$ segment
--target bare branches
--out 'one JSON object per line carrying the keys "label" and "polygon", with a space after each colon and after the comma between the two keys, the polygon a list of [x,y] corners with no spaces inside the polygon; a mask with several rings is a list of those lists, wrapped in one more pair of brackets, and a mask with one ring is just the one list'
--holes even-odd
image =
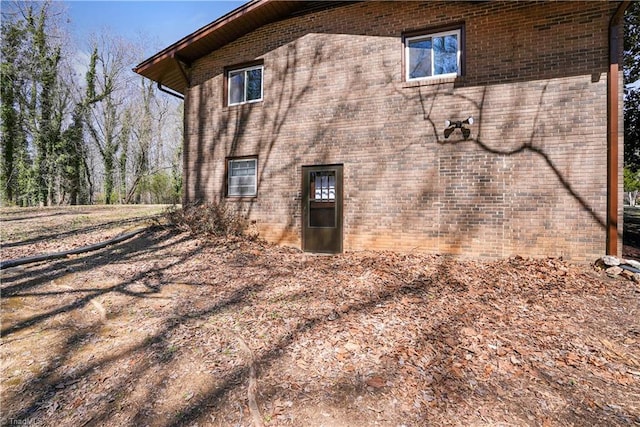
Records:
{"label": "bare branches", "polygon": [[[130,69],[141,58],[143,47],[106,31],[91,36],[86,54],[67,38],[64,4],[47,1],[41,3],[3,2],[2,15],[2,138],[2,198],[10,203],[26,205],[43,204],[88,203],[94,200],[94,191],[102,193],[106,203],[125,200],[150,201],[149,190],[144,198],[141,193],[154,171],[171,169],[181,138],[171,134],[181,120],[175,109],[177,101],[161,99],[152,85],[143,83]],[[158,182],[174,180],[171,174],[163,172]]]}

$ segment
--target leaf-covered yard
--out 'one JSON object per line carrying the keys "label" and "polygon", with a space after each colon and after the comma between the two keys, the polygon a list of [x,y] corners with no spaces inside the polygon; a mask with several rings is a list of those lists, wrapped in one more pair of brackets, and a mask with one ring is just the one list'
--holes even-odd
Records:
{"label": "leaf-covered yard", "polygon": [[[436,256],[387,252],[360,252],[331,256],[312,256],[293,249],[234,239],[206,241],[167,228],[154,228],[125,242],[98,251],[50,262],[2,270],[2,423],[31,422],[35,425],[268,426],[564,425],[637,425],[640,421],[640,286],[632,281],[610,278],[588,266],[577,266],[555,259],[532,260],[517,258],[491,262],[467,261]],[[72,246],[84,235],[81,231],[60,237],[58,247]]]}

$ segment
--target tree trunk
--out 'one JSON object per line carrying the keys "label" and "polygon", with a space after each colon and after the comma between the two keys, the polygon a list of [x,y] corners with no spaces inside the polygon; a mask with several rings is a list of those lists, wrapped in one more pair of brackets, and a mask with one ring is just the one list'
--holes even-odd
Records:
{"label": "tree trunk", "polygon": [[114,187],[114,156],[113,152],[115,151],[113,146],[110,143],[105,149],[104,161],[105,175],[104,191],[105,193],[105,204],[112,204],[112,195]]}

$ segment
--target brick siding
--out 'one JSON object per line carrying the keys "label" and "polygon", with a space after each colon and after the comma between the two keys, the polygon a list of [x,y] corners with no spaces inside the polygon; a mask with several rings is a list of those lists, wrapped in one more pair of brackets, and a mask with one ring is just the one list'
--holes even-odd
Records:
{"label": "brick siding", "polygon": [[[284,19],[257,29],[194,63],[191,72],[191,84],[185,102],[184,201],[224,199],[225,157],[258,155],[258,197],[244,201],[230,200],[255,220],[263,238],[284,244],[301,245],[301,182],[303,165],[344,164],[344,250],[385,249],[454,254],[471,257],[560,256],[577,261],[591,261],[605,252],[607,119],[608,22],[617,4],[606,2],[370,2],[351,4]],[[426,83],[406,83],[403,76],[402,33],[464,23],[465,43],[465,76]],[[258,103],[227,107],[223,105],[224,67],[258,59],[264,60],[264,100]],[[458,130],[447,140],[443,135],[445,119],[460,120],[474,116],[471,139],[465,141]]]}

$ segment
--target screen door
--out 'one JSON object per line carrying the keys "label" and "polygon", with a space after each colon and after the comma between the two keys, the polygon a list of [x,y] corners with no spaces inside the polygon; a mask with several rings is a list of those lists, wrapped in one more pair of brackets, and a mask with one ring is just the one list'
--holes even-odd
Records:
{"label": "screen door", "polygon": [[342,252],[342,169],[342,165],[333,165],[329,166],[317,166],[303,167],[302,199],[303,217],[302,232],[303,250],[311,252],[332,253]]}

